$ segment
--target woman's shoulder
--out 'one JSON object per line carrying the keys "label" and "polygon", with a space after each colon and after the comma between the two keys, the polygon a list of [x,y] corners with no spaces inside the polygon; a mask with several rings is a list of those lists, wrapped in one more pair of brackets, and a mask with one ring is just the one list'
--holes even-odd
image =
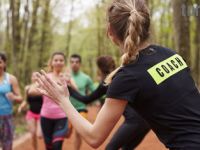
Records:
{"label": "woman's shoulder", "polygon": [[133,68],[133,67],[140,72],[142,71],[142,69],[144,70],[156,64],[173,56],[177,54],[177,52],[169,48],[158,45],[151,45],[146,48],[140,51],[139,56],[138,54],[138,58],[136,62],[129,65],[130,66]]}
{"label": "woman's shoulder", "polygon": [[5,76],[13,79],[16,78],[14,75],[7,72],[5,72]]}
{"label": "woman's shoulder", "polygon": [[177,54],[177,52],[171,48],[166,47],[164,46],[153,44],[149,46],[150,51],[151,50],[154,50],[158,53],[169,54],[173,54],[171,55],[176,54]]}
{"label": "woman's shoulder", "polygon": [[6,79],[8,79],[11,84],[14,83],[18,82],[17,78],[15,78],[17,77],[12,74],[6,72]]}
{"label": "woman's shoulder", "polygon": [[121,67],[114,76],[113,79],[113,81],[118,82],[124,83],[128,83],[130,81],[137,80],[139,76],[136,70],[135,72],[135,69],[130,68],[132,67],[123,66],[125,67]]}

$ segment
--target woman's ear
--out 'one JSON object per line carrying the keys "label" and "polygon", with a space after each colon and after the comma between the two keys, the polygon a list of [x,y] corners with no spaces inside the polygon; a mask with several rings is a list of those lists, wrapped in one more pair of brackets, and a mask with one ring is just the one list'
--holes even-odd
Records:
{"label": "woman's ear", "polygon": [[111,39],[112,39],[113,35],[110,23],[108,25],[107,32],[107,36]]}
{"label": "woman's ear", "polygon": [[113,43],[117,44],[116,41],[115,36],[114,35],[110,24],[108,24],[107,34],[110,39]]}
{"label": "woman's ear", "polygon": [[108,25],[107,34],[109,38],[110,38],[112,42],[118,46],[122,45],[119,43],[121,43],[118,39],[114,33],[110,24]]}

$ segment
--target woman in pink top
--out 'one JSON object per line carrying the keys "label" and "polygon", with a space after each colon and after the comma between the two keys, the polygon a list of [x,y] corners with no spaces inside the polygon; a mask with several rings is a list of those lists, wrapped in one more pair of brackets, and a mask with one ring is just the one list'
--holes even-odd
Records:
{"label": "woman in pink top", "polygon": [[[64,139],[66,137],[68,130],[68,121],[65,113],[56,103],[52,101],[49,97],[43,96],[43,103],[41,111],[41,125],[45,143],[46,149],[47,150],[61,150]],[[48,76],[55,81],[60,82],[62,77],[65,64],[65,56],[63,53],[59,52],[55,52],[51,57],[50,61],[49,62],[49,71]]]}

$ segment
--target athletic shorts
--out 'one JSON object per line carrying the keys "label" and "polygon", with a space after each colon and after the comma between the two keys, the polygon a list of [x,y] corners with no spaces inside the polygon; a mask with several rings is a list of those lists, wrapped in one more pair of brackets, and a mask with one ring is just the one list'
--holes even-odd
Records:
{"label": "athletic shorts", "polygon": [[29,110],[26,114],[26,120],[32,120],[33,119],[37,121],[40,119],[40,114],[33,113],[33,112]]}
{"label": "athletic shorts", "polygon": [[86,120],[88,118],[87,114],[88,116],[88,113],[84,111],[81,112],[79,112],[81,116],[85,118]]}

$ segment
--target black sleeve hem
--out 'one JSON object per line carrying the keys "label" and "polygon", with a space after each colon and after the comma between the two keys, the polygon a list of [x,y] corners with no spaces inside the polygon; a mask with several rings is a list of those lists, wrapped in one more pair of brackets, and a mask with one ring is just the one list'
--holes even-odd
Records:
{"label": "black sleeve hem", "polygon": [[130,102],[131,102],[131,99],[129,97],[125,96],[118,96],[108,95],[105,97],[114,99],[119,100],[124,100]]}

